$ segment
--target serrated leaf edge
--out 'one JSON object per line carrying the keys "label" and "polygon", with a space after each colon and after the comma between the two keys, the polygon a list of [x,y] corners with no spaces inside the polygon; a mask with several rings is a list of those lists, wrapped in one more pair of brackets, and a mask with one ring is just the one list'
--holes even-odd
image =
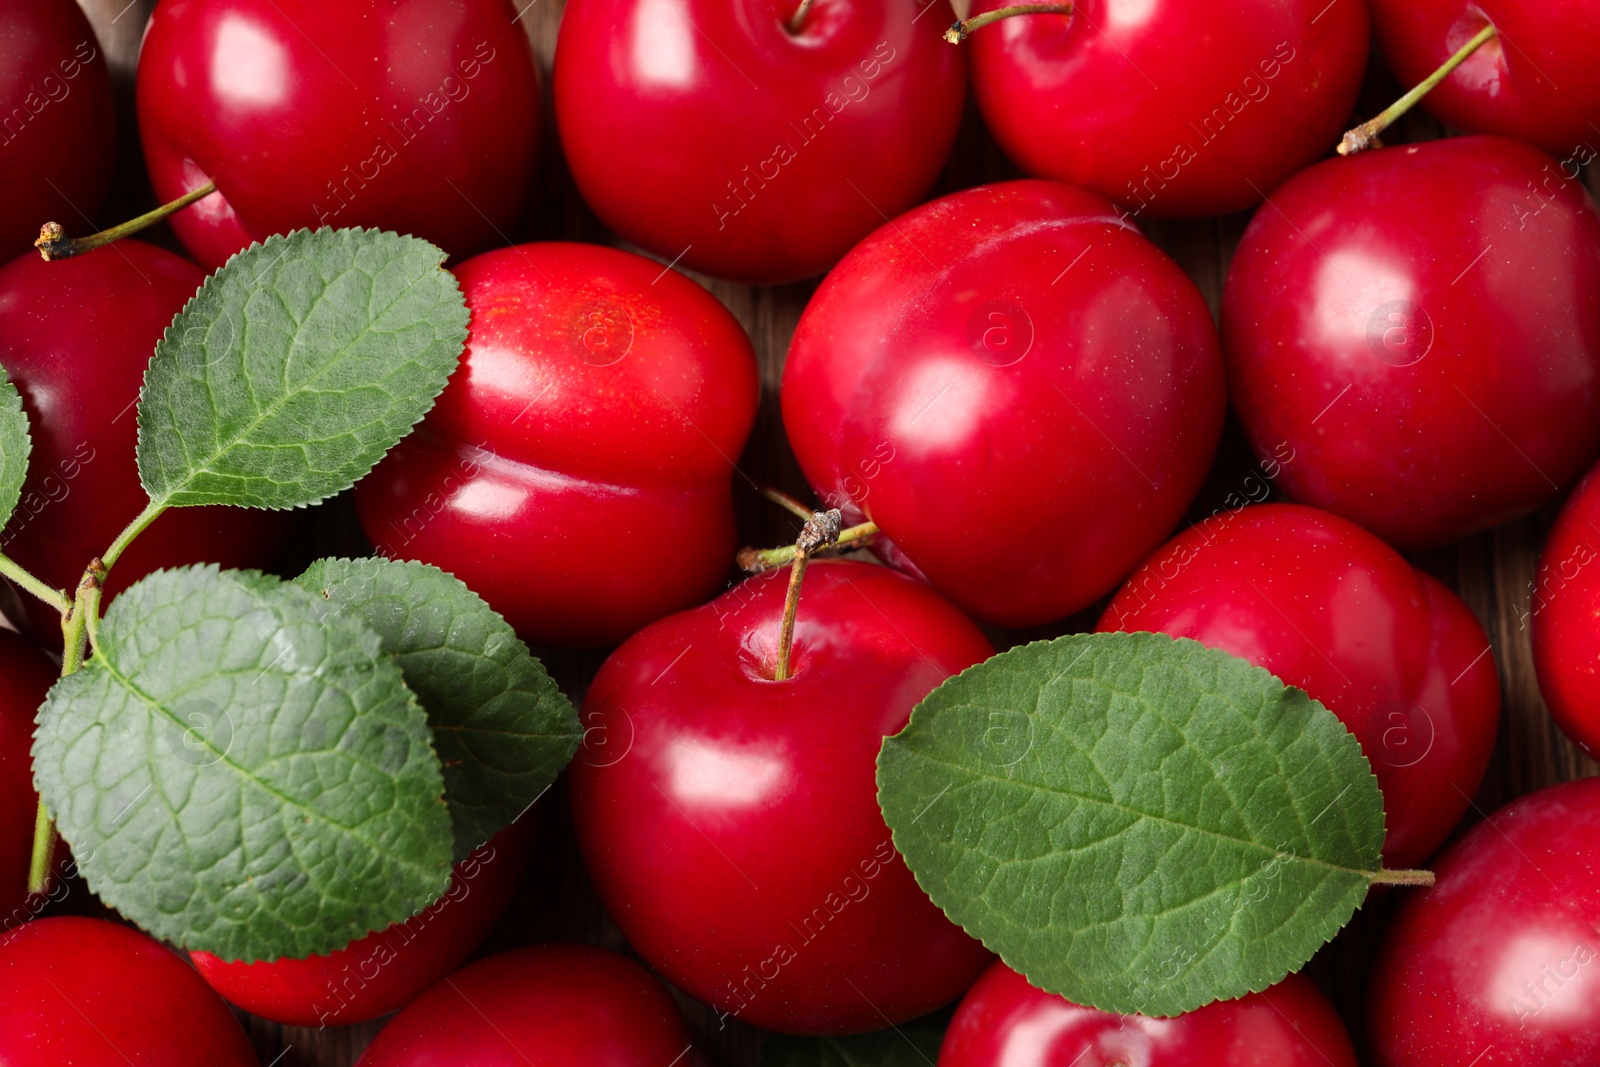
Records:
{"label": "serrated leaf edge", "polygon": [[[122,905],[127,899],[119,892],[120,884],[112,884],[109,890],[105,885],[98,885],[98,868],[92,853],[79,860],[75,866],[93,893],[112,909],[122,912]],[[254,569],[223,569],[217,563],[158,568],[141,577],[140,581],[153,576],[187,571],[200,572],[209,571],[220,575],[226,573],[273,578],[283,586],[291,586],[299,594],[310,597],[315,595],[289,581]],[[421,716],[426,732],[426,749],[440,770],[441,791],[437,802],[442,807],[446,807],[442,788],[443,784],[442,764],[433,741],[432,728],[427,723],[426,713],[405,681],[402,674],[399,680],[407,705]],[[440,885],[434,901],[448,891],[454,863],[449,861],[435,872],[426,865],[407,860],[401,860],[408,868],[433,876]],[[130,684],[109,666],[109,661],[100,661],[99,668],[107,670],[131,693],[147,706],[161,712],[164,717],[181,728],[186,728],[148,696]],[[184,936],[186,931],[152,930],[139,922],[140,927],[187,950],[212,951],[202,946],[188,944]],[[350,619],[352,623],[359,625],[371,635],[380,650],[375,662],[387,663],[399,672],[392,656],[382,652],[380,636],[360,619]],[[270,798],[285,799],[275,792],[265,789],[254,774],[247,774],[223,754],[218,753],[219,759],[223,760]],[[395,853],[377,848],[363,838],[357,838],[377,854],[399,858]],[[352,941],[387,928],[402,919],[374,927],[355,937]],[[35,791],[42,799],[43,791],[36,768],[32,778]],[[38,743],[37,733],[29,755],[37,768],[37,756],[33,750]],[[285,958],[281,953],[277,955],[266,954],[255,958],[266,960]],[[306,811],[303,805],[294,802],[293,806],[296,811]],[[327,951],[334,951],[343,946],[334,946]],[[232,958],[217,953],[223,960]],[[124,912],[131,920],[133,912]],[[63,836],[69,846],[73,843]],[[421,906],[428,907],[431,901]]]}
{"label": "serrated leaf edge", "polygon": [[[562,762],[562,769],[556,772],[556,779],[562,773],[575,756],[582,742],[583,730],[576,708],[569,697],[557,685],[540,658],[534,654],[531,648],[497,610],[463,580],[454,574],[435,565],[421,560],[404,560],[378,555],[361,557],[344,557],[340,556],[322,557],[312,561],[297,577],[288,580],[288,584],[294,584],[303,589],[298,583],[308,575],[313,567],[326,563],[347,564],[356,564],[369,561],[400,564],[418,567],[437,575],[452,579],[475,598],[485,612],[500,622],[522,653],[536,664],[544,676],[551,683],[553,691],[561,698],[564,705],[570,714],[570,720],[577,730],[570,738],[570,744]],[[443,762],[433,747],[432,736],[442,729],[455,733],[466,732],[469,728],[461,726],[438,726],[433,723],[426,707],[422,707],[420,702],[413,692],[412,699],[422,708],[430,734],[430,749],[434,750],[435,758]],[[380,655],[391,661],[398,661],[398,654],[383,649],[380,635]],[[446,805],[456,804],[465,807],[470,807],[449,797],[447,783],[444,798]],[[489,840],[485,839],[464,850],[463,857]],[[557,734],[535,734],[530,736],[547,737],[554,738],[564,736]],[[483,805],[473,805],[472,810],[483,810]],[[343,617],[349,617],[342,612],[338,612]],[[545,792],[549,789],[551,785],[546,785]],[[496,832],[506,827],[502,825]]]}
{"label": "serrated leaf edge", "polygon": [[[1306,699],[1327,713],[1347,736],[1355,743],[1365,765],[1367,774],[1377,789],[1377,779],[1364,752],[1360,750],[1359,743],[1341,719],[1299,687],[1291,685],[1269,671],[1240,657],[1236,657],[1189,638],[1177,638],[1151,631],[1111,632],[1061,635],[1064,637],[1102,637],[1108,639],[1108,643],[1122,643],[1121,639],[1147,634],[1173,641],[1197,646],[1207,653],[1228,656],[1253,671],[1259,672],[1267,675],[1286,689],[1302,693]],[[1036,987],[1067,999],[1066,995],[1056,990],[1050,989],[1016,965],[1000,948],[992,944],[982,936],[968,929],[957,920],[944,905],[937,900],[919,872],[915,870],[905,858],[905,854],[901,847],[899,831],[890,824],[885,813],[885,824],[889,826],[891,841],[922,892],[945,916],[951,923],[959,927],[969,936],[977,940],[1009,966],[1014,969]],[[892,735],[887,735],[882,744],[875,764],[876,796],[880,810],[883,811],[883,795],[882,760],[888,744],[898,738],[909,729],[926,702],[934,694],[931,692],[915,705],[904,727]],[[983,661],[969,666],[956,674],[946,678],[934,692],[944,685],[1003,657],[1042,645],[1048,645],[1062,638],[1039,639],[1009,648]],[[1279,983],[1291,973],[1295,973],[1295,969],[1291,968],[1275,978],[1263,982],[1258,986],[1245,982],[1249,994],[1260,993]],[[1358,870],[1337,865],[1324,863],[1323,865],[1331,870],[1343,873],[1358,875],[1369,878],[1369,894],[1372,875],[1378,872]],[[1327,945],[1351,921],[1347,918],[1321,940],[1320,945]],[[1274,855],[1281,856],[1285,855],[1265,846],[1257,846]],[[1352,915],[1363,907],[1366,901],[1366,896],[1352,910]],[[1172,1018],[1185,1013],[1179,1012],[1168,1016],[1152,1015],[1153,1018]],[[1387,811],[1380,806],[1383,815],[1387,829]],[[1112,1011],[1092,1005],[1081,1005],[1099,1010]],[[1142,814],[1128,809],[1132,814]],[[1381,802],[1382,791],[1378,789]],[[1196,1005],[1194,1010],[1205,1005]],[[1254,841],[1245,843],[1255,845]],[[1294,858],[1304,860],[1303,856]],[[1215,1003],[1215,999],[1206,1003]],[[1225,838],[1232,841],[1239,839]],[[1222,837],[1227,835],[1214,835]]]}
{"label": "serrated leaf edge", "polygon": [[[269,235],[264,241],[257,241],[232,254],[218,270],[207,276],[164,330],[157,346],[151,353],[152,363],[161,344],[166,344],[173,335],[177,322],[190,308],[218,274],[233,265],[234,261],[259,249],[265,249],[302,234],[316,237],[322,234],[359,233],[394,237],[399,240],[428,246],[439,253],[436,269],[448,277],[455,292],[460,295],[468,317],[461,327],[459,341],[463,352],[470,333],[472,313],[456,276],[444,266],[450,255],[425,239],[391,230],[357,227],[342,228],[322,227],[314,229],[303,227],[286,233]],[[143,442],[143,422],[140,416],[149,377],[148,363],[136,403],[136,431],[135,452],[136,464]],[[319,505],[347,490],[340,489],[313,500],[286,507],[243,505],[255,510],[291,512]],[[440,392],[429,401],[399,440],[404,440],[436,406]],[[149,495],[141,467],[139,471],[141,487]],[[224,504],[200,505],[165,505],[166,506],[237,506]],[[398,441],[379,457],[378,462],[398,445]]]}
{"label": "serrated leaf edge", "polygon": [[[21,503],[33,446],[30,424],[20,391],[10,379],[5,368],[0,365],[0,418],[9,418],[14,414],[20,427],[23,440],[21,460],[23,475],[15,490],[16,499],[7,506],[0,495],[0,536],[14,516],[16,507]],[[0,493],[7,492],[1,486]]]}

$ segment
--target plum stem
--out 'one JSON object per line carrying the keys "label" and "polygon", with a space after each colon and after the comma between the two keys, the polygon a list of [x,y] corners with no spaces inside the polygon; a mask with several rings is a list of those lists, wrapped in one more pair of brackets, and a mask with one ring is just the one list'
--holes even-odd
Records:
{"label": "plum stem", "polygon": [[805,22],[815,0],[802,0],[786,25],[790,34],[799,34],[802,30]]}
{"label": "plum stem", "polygon": [[813,510],[794,497],[774,487],[763,485],[759,485],[758,490],[765,499],[780,506],[804,521],[809,521],[813,514]]}
{"label": "plum stem", "polygon": [[1480,47],[1497,36],[1497,28],[1489,23],[1436,70],[1375,117],[1346,132],[1337,150],[1340,155],[1351,155],[1379,144],[1379,135],[1408,111]]}
{"label": "plum stem", "polygon": [[1391,870],[1385,869],[1369,873],[1368,877],[1373,884],[1412,886],[1431,886],[1435,884],[1435,873],[1427,870]]}
{"label": "plum stem", "polygon": [[[797,558],[797,545],[786,545],[768,549],[745,548],[737,554],[737,563],[746,573],[757,574],[781,568]],[[842,549],[849,547],[863,547],[879,532],[879,528],[871,521],[841,530],[830,546]]]}
{"label": "plum stem", "polygon": [[214,182],[207,183],[138,217],[83,238],[68,238],[60,223],[49,222],[42,226],[35,246],[46,261],[70,258],[97,249],[124,237],[129,236],[159,222],[216,191]]}
{"label": "plum stem", "polygon": [[774,681],[783,681],[791,677],[791,656],[799,597],[804,574],[812,554],[837,542],[841,534],[842,516],[838,508],[824,512],[814,512],[804,525],[794,547],[794,554],[785,601],[780,632],[777,663],[774,672]]}
{"label": "plum stem", "polygon": [[1073,4],[1023,4],[991,10],[964,20],[959,20],[949,28],[943,36],[949,44],[960,44],[974,31],[999,20],[1020,15],[1043,14],[1057,14],[1068,15],[1073,12]]}

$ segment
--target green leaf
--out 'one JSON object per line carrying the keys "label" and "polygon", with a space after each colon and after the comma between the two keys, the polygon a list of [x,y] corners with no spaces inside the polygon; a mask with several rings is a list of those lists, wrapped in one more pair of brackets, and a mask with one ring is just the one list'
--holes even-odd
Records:
{"label": "green leaf", "polygon": [[466,338],[468,311],[455,279],[441,268],[445,253],[423,240],[375,231],[323,229],[273,237],[238,254],[208,280],[168,328],[148,368],[139,406],[138,464],[143,485],[157,507],[218,504],[283,509],[313,504],[353,485],[424,416],[456,366]]}
{"label": "green leaf", "polygon": [[1104,1011],[1168,1016],[1265,988],[1299,967],[1351,917],[1379,869],[1384,823],[1381,793],[1357,742],[1330,711],[1259,667],[1194,642],[1150,633],[1079,634],[1013,649],[950,679],[918,705],[906,729],[883,744],[878,767],[879,797],[896,845],[928,894],[946,913],[1039,987]]}
{"label": "green leaf", "polygon": [[155,573],[116,597],[100,628],[97,653],[82,670],[57,682],[43,708],[33,750],[37,783],[93,892],[158,938],[234,960],[322,954],[411,915],[443,893],[450,877],[451,839],[442,778],[424,715],[404,684],[399,667],[382,655],[378,636],[356,619],[326,618],[311,593],[268,576],[204,566]]}
{"label": "green leaf", "polygon": [[360,619],[380,636],[384,651],[395,656],[407,683],[425,709],[444,768],[445,794],[451,811],[458,862],[525,811],[546,790],[575,754],[582,735],[574,708],[502,617],[460,580],[430,565],[375,559],[317,561],[295,582],[313,593],[330,611]]}
{"label": "green leaf", "polygon": [[17,389],[7,378],[4,368],[0,366],[0,529],[8,523],[20,499],[27,472],[31,446],[28,420]]}
{"label": "green leaf", "polygon": [[804,1037],[776,1034],[769,1038],[762,1049],[760,1067],[931,1067],[936,1063],[949,1015],[942,1012],[889,1029],[842,1037]]}

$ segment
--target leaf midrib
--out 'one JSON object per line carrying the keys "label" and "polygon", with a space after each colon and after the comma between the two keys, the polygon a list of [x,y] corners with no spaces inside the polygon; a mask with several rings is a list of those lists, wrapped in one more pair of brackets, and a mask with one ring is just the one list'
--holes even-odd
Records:
{"label": "leaf midrib", "polygon": [[1182,822],[1165,815],[1150,813],[1116,801],[1084,794],[1065,788],[1020,781],[981,771],[915,750],[901,743],[904,751],[920,759],[961,773],[972,779],[1030,789],[1079,801],[1219,840],[1246,846],[1273,857],[1321,867],[1345,874],[1356,875],[1370,882],[1382,870],[1373,870],[1349,867],[1313,857],[1284,852],[1252,840]]}
{"label": "leaf midrib", "polygon": [[[416,862],[405,856],[380,847],[362,835],[278,789],[270,783],[230,758],[225,751],[219,750],[206,738],[201,737],[204,748],[216,756],[216,762],[230,767],[243,781],[247,781],[268,796],[279,799],[285,805],[340,831],[369,848],[378,855],[387,857],[416,872],[431,877],[438,873],[434,868]],[[90,666],[96,663],[116,682],[145,706],[169,721],[175,727],[186,732],[189,728],[182,723],[156,699],[147,694],[130,679],[115,668],[105,656],[97,656]]]}
{"label": "leaf midrib", "polygon": [[[361,340],[374,330],[359,333],[355,338],[332,354],[322,366],[298,388],[288,390],[262,410],[258,417],[233,437],[217,447],[208,457],[198,463],[187,459],[190,469],[180,484],[169,488],[153,505],[164,509],[175,498],[187,490],[202,474],[216,473],[209,468],[219,457],[230,451],[272,417],[291,399],[305,393],[321,380]],[[294,337],[289,346],[291,350],[304,331],[304,320],[324,302],[333,282],[327,282],[317,295],[303,318],[296,320]],[[402,299],[419,285],[428,274],[425,270],[376,314],[368,317],[375,323]],[[357,271],[353,263],[332,280]],[[183,435],[174,430],[173,436],[182,443]],[[371,282],[375,276],[361,271]],[[436,327],[433,332],[437,341],[439,333]],[[208,379],[207,392],[212,391]]]}

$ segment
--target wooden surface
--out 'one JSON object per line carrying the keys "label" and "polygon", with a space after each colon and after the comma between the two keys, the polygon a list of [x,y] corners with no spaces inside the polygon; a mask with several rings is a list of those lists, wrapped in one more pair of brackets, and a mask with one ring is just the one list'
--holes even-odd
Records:
{"label": "wooden surface", "polygon": [[[1539,551],[1555,513],[1554,505],[1533,516],[1413,561],[1461,593],[1490,634],[1504,692],[1504,711],[1494,759],[1462,829],[1516,796],[1558,781],[1600,773],[1554,726],[1537,691],[1525,622]],[[483,951],[544,940],[579,941],[626,949],[587,885],[567,824],[564,793],[558,788],[546,796],[547,839],[514,905]],[[758,288],[702,279],[749,331],[761,361],[764,388],[760,416],[739,468],[750,478],[808,498],[806,486],[783,438],[776,394],[788,341],[814,283]],[[107,218],[125,217],[151,203],[133,126],[131,72],[152,0],[79,0],[90,13],[123,93],[120,180]],[[1398,897],[1391,894],[1370,902],[1347,929],[1312,962],[1309,971],[1336,1002],[1360,1044],[1367,965]],[[1250,216],[1248,212],[1216,219],[1147,223],[1145,232],[1189,273],[1216,314],[1231,253]],[[353,1063],[380,1024],[321,1031],[286,1027],[247,1017],[245,1023],[265,1065],[343,1067]],[[562,239],[616,243],[584,206],[560,160],[551,120],[546,127],[546,161],[532,215],[520,240]],[[346,497],[302,518],[283,572],[292,574],[316,555],[368,552]],[[955,150],[937,192],[944,193],[986,181],[1020,176],[986,135],[969,103]],[[747,1067],[755,1063],[763,1035],[734,1021],[719,1032],[713,1013],[682,998],[704,1056],[718,1067]],[[746,479],[735,478],[744,543],[775,544],[793,539],[797,525],[792,518],[753,495]],[[1193,514],[1209,514],[1252,473],[1249,456],[1237,432],[1230,427],[1218,464]],[[515,0],[547,81],[563,0]],[[571,697],[578,701],[603,654],[550,651],[544,658]],[[1399,93],[1375,52],[1357,117],[1371,116]],[[1092,610],[1056,626],[1023,633],[992,632],[999,646],[1088,627],[1099,611]],[[1390,143],[1439,136],[1443,131],[1426,116],[1414,115],[1390,133]],[[1592,166],[1586,180],[1600,192],[1600,170]]]}

